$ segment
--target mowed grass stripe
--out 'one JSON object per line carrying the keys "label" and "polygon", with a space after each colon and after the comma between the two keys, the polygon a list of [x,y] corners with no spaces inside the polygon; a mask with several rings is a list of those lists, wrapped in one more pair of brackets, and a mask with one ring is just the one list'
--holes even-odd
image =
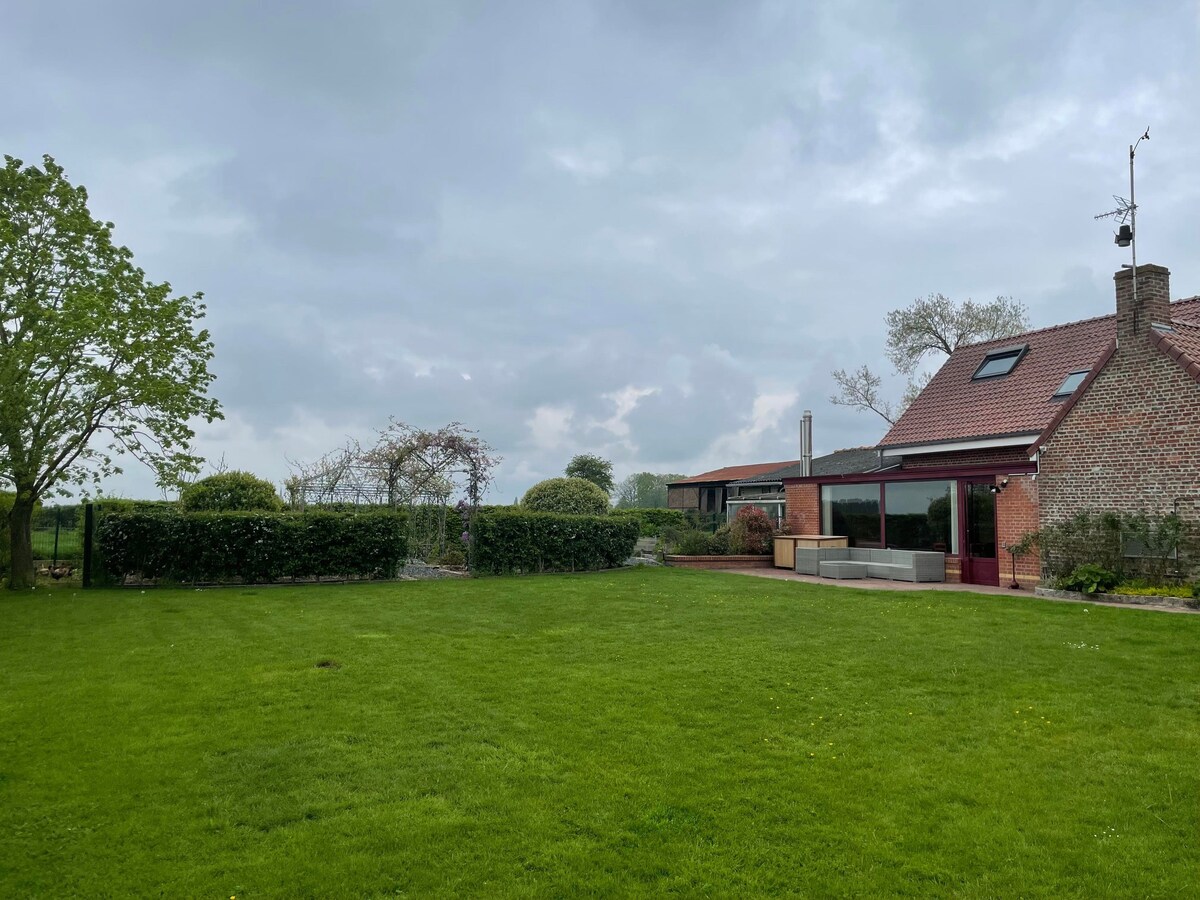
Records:
{"label": "mowed grass stripe", "polygon": [[939,592],[890,593],[784,583],[704,572],[639,570],[578,576],[291,588],[80,592],[44,591],[0,599],[0,881],[7,893],[36,895],[305,896],[656,894],[820,894],[1136,896],[1194,896],[1200,828],[1200,617]]}

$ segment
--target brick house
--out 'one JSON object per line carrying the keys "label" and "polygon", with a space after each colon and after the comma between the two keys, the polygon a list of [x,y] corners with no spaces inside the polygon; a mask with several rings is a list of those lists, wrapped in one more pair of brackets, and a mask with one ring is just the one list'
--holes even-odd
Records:
{"label": "brick house", "polygon": [[[855,546],[943,550],[947,555],[947,580],[984,584],[1010,583],[1015,560],[1004,550],[1028,531],[1086,509],[1169,512],[1185,504],[1200,508],[1200,297],[1169,303],[1169,271],[1159,265],[1138,266],[1138,305],[1134,307],[1131,272],[1116,273],[1116,313],[957,349],[877,446],[880,466],[872,473],[784,478],[788,530],[794,533],[847,534]],[[1015,561],[1015,579],[1026,586],[1039,581],[1039,562],[1032,556]]]}

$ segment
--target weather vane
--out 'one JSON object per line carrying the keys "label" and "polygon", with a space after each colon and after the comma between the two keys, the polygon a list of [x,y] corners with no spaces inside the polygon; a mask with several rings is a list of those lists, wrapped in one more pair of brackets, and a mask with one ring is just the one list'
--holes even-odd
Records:
{"label": "weather vane", "polygon": [[1095,216],[1094,219],[1114,218],[1119,225],[1114,241],[1119,247],[1131,247],[1132,293],[1134,317],[1134,328],[1137,329],[1139,308],[1135,237],[1136,231],[1136,208],[1134,185],[1134,162],[1136,150],[1141,141],[1150,139],[1149,125],[1137,142],[1129,147],[1129,165],[1130,193],[1129,200],[1114,194],[1118,206],[1111,211]]}

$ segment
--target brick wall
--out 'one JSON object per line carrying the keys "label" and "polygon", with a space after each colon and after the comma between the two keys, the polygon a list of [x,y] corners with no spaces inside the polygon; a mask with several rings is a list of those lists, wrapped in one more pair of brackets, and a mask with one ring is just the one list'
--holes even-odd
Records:
{"label": "brick wall", "polygon": [[903,457],[902,469],[935,468],[969,466],[1020,466],[1029,464],[1029,457],[1024,446],[1016,447],[989,448],[948,453],[917,454]]}
{"label": "brick wall", "polygon": [[785,484],[786,507],[785,520],[785,531],[790,534],[821,534],[819,485],[809,483],[807,484]]}
{"label": "brick wall", "polygon": [[[1013,576],[1013,557],[1002,548],[1018,542],[1024,534],[1039,528],[1039,482],[1028,476],[997,476],[996,481],[998,485],[1007,477],[1008,483],[997,496],[997,548],[1001,586],[1010,584]],[[1019,584],[1029,587],[1035,587],[1040,579],[1040,568],[1037,553],[1033,552],[1016,561],[1016,579]]]}
{"label": "brick wall", "polygon": [[1123,269],[1114,275],[1117,315],[1117,338],[1119,344],[1144,335],[1152,323],[1170,323],[1170,303],[1169,270],[1161,266],[1150,264],[1138,266],[1138,303],[1134,305],[1132,271]]}
{"label": "brick wall", "polygon": [[[1151,323],[1165,320],[1162,298],[1168,295],[1167,270],[1157,266],[1139,266],[1139,331],[1133,331],[1134,314],[1129,272],[1117,273],[1118,345],[1114,355],[1042,449],[1039,474],[1040,516],[1042,524],[1061,521],[1083,510],[1115,510],[1161,514],[1172,510],[1175,498],[1200,495],[1200,384],[1164,353],[1152,345],[1146,333]],[[1195,503],[1182,505],[1184,510],[1197,508]]]}

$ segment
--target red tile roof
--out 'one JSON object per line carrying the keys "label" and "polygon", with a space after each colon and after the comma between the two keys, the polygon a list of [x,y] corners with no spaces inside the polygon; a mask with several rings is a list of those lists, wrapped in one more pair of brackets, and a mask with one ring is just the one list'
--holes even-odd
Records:
{"label": "red tile roof", "polygon": [[711,482],[727,482],[764,474],[799,462],[798,460],[788,461],[729,466],[670,483],[674,485]]}
{"label": "red tile roof", "polygon": [[[882,440],[880,446],[900,446],[1043,432],[1063,406],[1063,400],[1051,398],[1070,372],[1095,368],[1115,338],[1115,314],[962,347],[956,350]],[[1177,332],[1155,332],[1163,343],[1169,343],[1192,361],[1200,363],[1200,296],[1170,305]],[[971,379],[989,351],[1024,344],[1029,348],[1010,374],[978,380]]]}
{"label": "red tile roof", "polygon": [[1158,329],[1151,329],[1151,340],[1155,345],[1178,363],[1193,378],[1200,382],[1200,325],[1192,324],[1173,318],[1173,331],[1162,331]]}

